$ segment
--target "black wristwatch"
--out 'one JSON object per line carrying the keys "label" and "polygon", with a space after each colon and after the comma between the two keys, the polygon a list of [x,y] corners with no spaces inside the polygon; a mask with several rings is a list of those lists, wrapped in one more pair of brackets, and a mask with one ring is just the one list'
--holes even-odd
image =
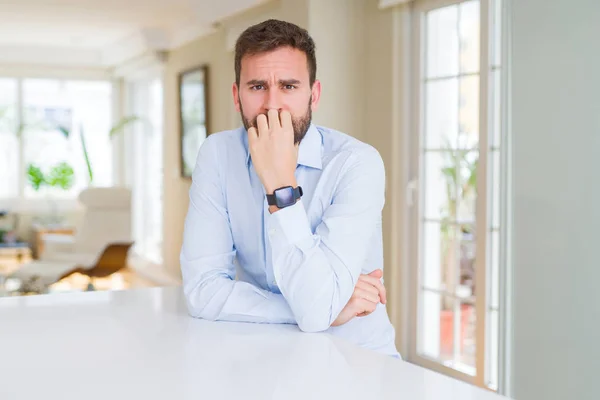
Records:
{"label": "black wristwatch", "polygon": [[300,199],[303,194],[302,188],[299,186],[295,188],[291,186],[287,186],[276,189],[273,194],[267,194],[266,196],[268,205],[272,206],[276,206],[280,209],[294,205],[298,199]]}

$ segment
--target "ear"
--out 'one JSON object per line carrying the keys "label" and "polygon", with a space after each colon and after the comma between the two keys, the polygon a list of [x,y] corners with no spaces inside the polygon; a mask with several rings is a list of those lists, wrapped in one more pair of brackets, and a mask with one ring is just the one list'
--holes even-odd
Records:
{"label": "ear", "polygon": [[232,86],[232,91],[234,104],[237,112],[239,113],[240,111],[239,92],[239,90],[237,84],[234,82]]}
{"label": "ear", "polygon": [[313,112],[317,111],[321,93],[321,84],[319,80],[315,80],[315,81],[312,87],[311,92],[312,97],[311,108]]}

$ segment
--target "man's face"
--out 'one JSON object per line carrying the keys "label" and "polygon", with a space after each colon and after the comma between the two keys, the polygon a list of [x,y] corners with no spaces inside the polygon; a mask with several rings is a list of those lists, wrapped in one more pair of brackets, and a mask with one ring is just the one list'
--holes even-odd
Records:
{"label": "man's face", "polygon": [[259,114],[267,114],[269,109],[275,109],[279,111],[288,110],[292,116],[295,143],[299,143],[306,133],[311,123],[312,111],[316,109],[320,95],[320,84],[317,80],[310,88],[309,75],[306,56],[302,51],[288,47],[282,47],[267,53],[262,53],[243,57],[241,62],[240,81],[239,88],[234,82],[233,87],[233,95],[236,109],[241,115],[245,128],[256,127],[256,119]]}

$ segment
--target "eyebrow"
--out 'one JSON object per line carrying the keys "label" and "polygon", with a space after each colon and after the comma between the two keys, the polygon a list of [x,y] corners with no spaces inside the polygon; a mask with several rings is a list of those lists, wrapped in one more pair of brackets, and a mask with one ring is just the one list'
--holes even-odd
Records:
{"label": "eyebrow", "polygon": [[251,86],[250,85],[254,86],[255,85],[266,85],[266,80],[261,80],[253,79],[249,81],[248,80],[247,85]]}
{"label": "eyebrow", "polygon": [[280,84],[285,86],[286,85],[297,85],[301,83],[299,80],[295,79],[286,79],[282,80],[279,80],[279,82]]}
{"label": "eyebrow", "polygon": [[[296,79],[282,79],[278,81],[280,85],[297,85],[301,83],[302,82]],[[253,79],[249,81],[248,80],[247,85],[252,86],[257,85],[261,85],[266,86],[268,81],[264,80]]]}

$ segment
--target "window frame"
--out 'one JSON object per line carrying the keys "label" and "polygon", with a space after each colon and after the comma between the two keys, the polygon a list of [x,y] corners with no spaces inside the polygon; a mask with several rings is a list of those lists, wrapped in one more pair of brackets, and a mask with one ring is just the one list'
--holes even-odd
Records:
{"label": "window frame", "polygon": [[[489,390],[486,365],[489,345],[487,313],[488,309],[487,299],[489,291],[488,262],[490,251],[488,233],[491,218],[490,201],[491,181],[488,157],[491,153],[491,147],[488,142],[491,115],[489,86],[492,63],[491,45],[493,0],[479,0],[480,10],[479,110],[479,156],[476,213],[476,229],[478,233],[476,245],[476,286],[487,289],[478,291],[475,300],[476,324],[476,375],[470,375],[431,359],[419,353],[418,343],[420,322],[421,270],[422,223],[423,197],[421,193],[423,164],[424,158],[422,154],[423,124],[425,116],[424,91],[425,52],[427,48],[424,44],[425,14],[429,11],[466,2],[464,0],[417,0],[411,4],[411,59],[410,64],[412,80],[410,89],[412,102],[411,128],[407,142],[412,155],[410,162],[411,179],[407,188],[407,197],[411,199],[416,194],[415,200],[409,207],[409,237],[407,241],[410,285],[409,319],[408,361]],[[507,346],[507,338],[504,334],[509,312],[507,301],[509,291],[506,270],[508,254],[507,245],[507,179],[508,149],[506,127],[507,81],[506,64],[507,0],[502,2],[502,39],[501,109],[500,182],[500,224],[501,228],[499,253],[501,270],[499,281],[498,346],[498,391],[505,394],[508,358],[505,354]]]}

